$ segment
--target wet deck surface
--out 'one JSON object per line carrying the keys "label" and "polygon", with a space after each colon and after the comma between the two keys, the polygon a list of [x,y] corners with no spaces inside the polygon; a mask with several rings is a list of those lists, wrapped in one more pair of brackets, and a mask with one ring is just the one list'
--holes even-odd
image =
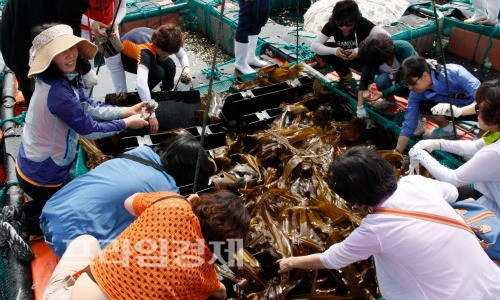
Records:
{"label": "wet deck surface", "polygon": [[[196,86],[202,78],[206,81],[206,74],[203,74],[203,69],[211,67],[212,59],[214,52],[215,44],[207,38],[201,34],[190,30],[183,30],[185,37],[184,49],[188,55],[190,66],[190,72],[194,80],[192,84],[185,85],[179,81],[179,88],[183,89],[187,89],[191,86]],[[114,92],[114,89],[108,69],[105,65],[101,67],[98,75],[99,79],[99,84],[94,88],[93,97],[99,100],[103,99],[106,94]],[[136,75],[126,72],[128,92],[136,91]],[[233,57],[226,53],[220,46],[217,55],[217,64],[224,62],[232,58]],[[182,69],[175,55],[171,56],[176,65],[176,72],[175,81],[176,83],[182,70]],[[157,86],[155,90],[160,90]]]}

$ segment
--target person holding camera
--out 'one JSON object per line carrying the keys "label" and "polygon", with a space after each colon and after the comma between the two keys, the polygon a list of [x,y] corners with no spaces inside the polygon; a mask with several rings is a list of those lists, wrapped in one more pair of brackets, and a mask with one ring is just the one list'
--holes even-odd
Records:
{"label": "person holding camera", "polygon": [[[329,64],[334,68],[343,83],[349,83],[353,89],[357,84],[353,78],[350,68],[361,69],[363,64],[358,57],[359,44],[369,36],[380,34],[384,34],[390,36],[385,30],[363,17],[355,0],[344,0],[336,3],[334,7],[330,18],[321,31],[312,43],[311,50],[319,55]],[[333,36],[334,42],[326,42]]]}
{"label": "person holding camera", "polygon": [[[138,27],[126,33],[121,39],[123,46],[123,50],[120,55],[116,55],[107,59],[106,63],[110,71],[112,81],[116,92],[127,92],[125,71],[137,74],[137,91],[142,102],[151,100],[151,91],[157,84],[161,82],[161,89],[167,91],[173,89],[176,70],[175,62],[169,56],[174,53],[182,66],[181,80],[184,82],[191,82],[192,78],[189,71],[189,61],[187,55],[183,49],[184,39],[181,29],[176,25],[168,24],[160,26],[157,30],[145,27]],[[157,133],[159,129],[159,124],[154,113],[149,119],[151,133]]]}

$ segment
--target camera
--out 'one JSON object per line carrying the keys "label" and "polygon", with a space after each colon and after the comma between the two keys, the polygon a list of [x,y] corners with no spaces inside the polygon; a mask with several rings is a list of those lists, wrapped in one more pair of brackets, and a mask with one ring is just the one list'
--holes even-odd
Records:
{"label": "camera", "polygon": [[346,49],[348,50],[344,50],[342,51],[344,55],[349,56],[351,55],[353,50],[351,49]]}

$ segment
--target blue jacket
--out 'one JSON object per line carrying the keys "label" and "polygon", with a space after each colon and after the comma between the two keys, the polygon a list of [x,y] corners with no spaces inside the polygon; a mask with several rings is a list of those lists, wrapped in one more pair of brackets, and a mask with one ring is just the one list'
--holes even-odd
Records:
{"label": "blue jacket", "polygon": [[[77,152],[78,134],[92,140],[114,135],[125,129],[125,122],[121,120],[123,108],[119,107],[97,104],[85,96],[82,89],[73,88],[66,80],[45,80],[37,77],[35,88],[27,114],[17,161],[17,168],[22,178],[35,185],[46,186],[57,186],[66,181]],[[105,122],[98,122],[93,119],[110,120]]]}
{"label": "blue jacket", "polygon": [[[51,197],[44,207],[40,219],[40,225],[44,233],[46,242],[59,257],[61,257],[70,241],[83,234],[90,234],[99,240],[102,247],[106,246],[136,219],[124,208],[124,200],[135,193],[142,192],[167,191],[180,192],[173,177],[166,173],[132,160],[121,158],[114,158],[103,163],[91,171],[71,181]],[[162,165],[160,157],[150,148],[146,146],[141,146],[126,153],[128,153],[148,160]]]}
{"label": "blue jacket", "polygon": [[[421,93],[410,92],[407,106],[400,134],[402,136],[411,137],[418,124],[419,106],[422,101],[432,101],[438,103],[449,103],[447,88],[443,66],[439,73],[431,71],[433,84],[429,89]],[[458,107],[463,107],[475,102],[475,94],[481,82],[463,67],[455,64],[447,64],[448,81],[451,94],[464,94],[468,97],[465,99],[452,99],[452,104]]]}

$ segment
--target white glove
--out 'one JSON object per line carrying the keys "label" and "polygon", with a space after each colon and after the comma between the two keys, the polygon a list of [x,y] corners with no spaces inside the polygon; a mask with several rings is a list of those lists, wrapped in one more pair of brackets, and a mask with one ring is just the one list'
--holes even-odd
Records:
{"label": "white glove", "polygon": [[92,69],[87,73],[82,76],[82,78],[83,84],[85,88],[90,89],[96,85],[98,84],[98,78],[94,70]]}
{"label": "white glove", "polygon": [[440,150],[441,148],[440,141],[437,139],[431,139],[429,140],[424,140],[420,141],[415,145],[411,148],[414,149],[419,149],[424,150],[430,153],[431,153],[436,150]]}
{"label": "white glove", "polygon": [[357,107],[356,117],[357,116],[359,118],[367,118],[367,114],[365,109],[364,106],[360,106],[362,107]]}
{"label": "white glove", "polygon": [[[451,104],[444,103],[440,103],[431,108],[431,113],[432,111],[433,115],[438,115],[451,116],[450,105]],[[459,107],[452,105],[451,106],[452,111],[453,109],[453,113],[454,117],[458,117],[462,115],[462,109]]]}
{"label": "white glove", "polygon": [[410,158],[410,161],[415,165],[416,162],[420,162],[421,160],[422,154],[424,150],[419,148],[412,147],[409,151],[408,154]]}

